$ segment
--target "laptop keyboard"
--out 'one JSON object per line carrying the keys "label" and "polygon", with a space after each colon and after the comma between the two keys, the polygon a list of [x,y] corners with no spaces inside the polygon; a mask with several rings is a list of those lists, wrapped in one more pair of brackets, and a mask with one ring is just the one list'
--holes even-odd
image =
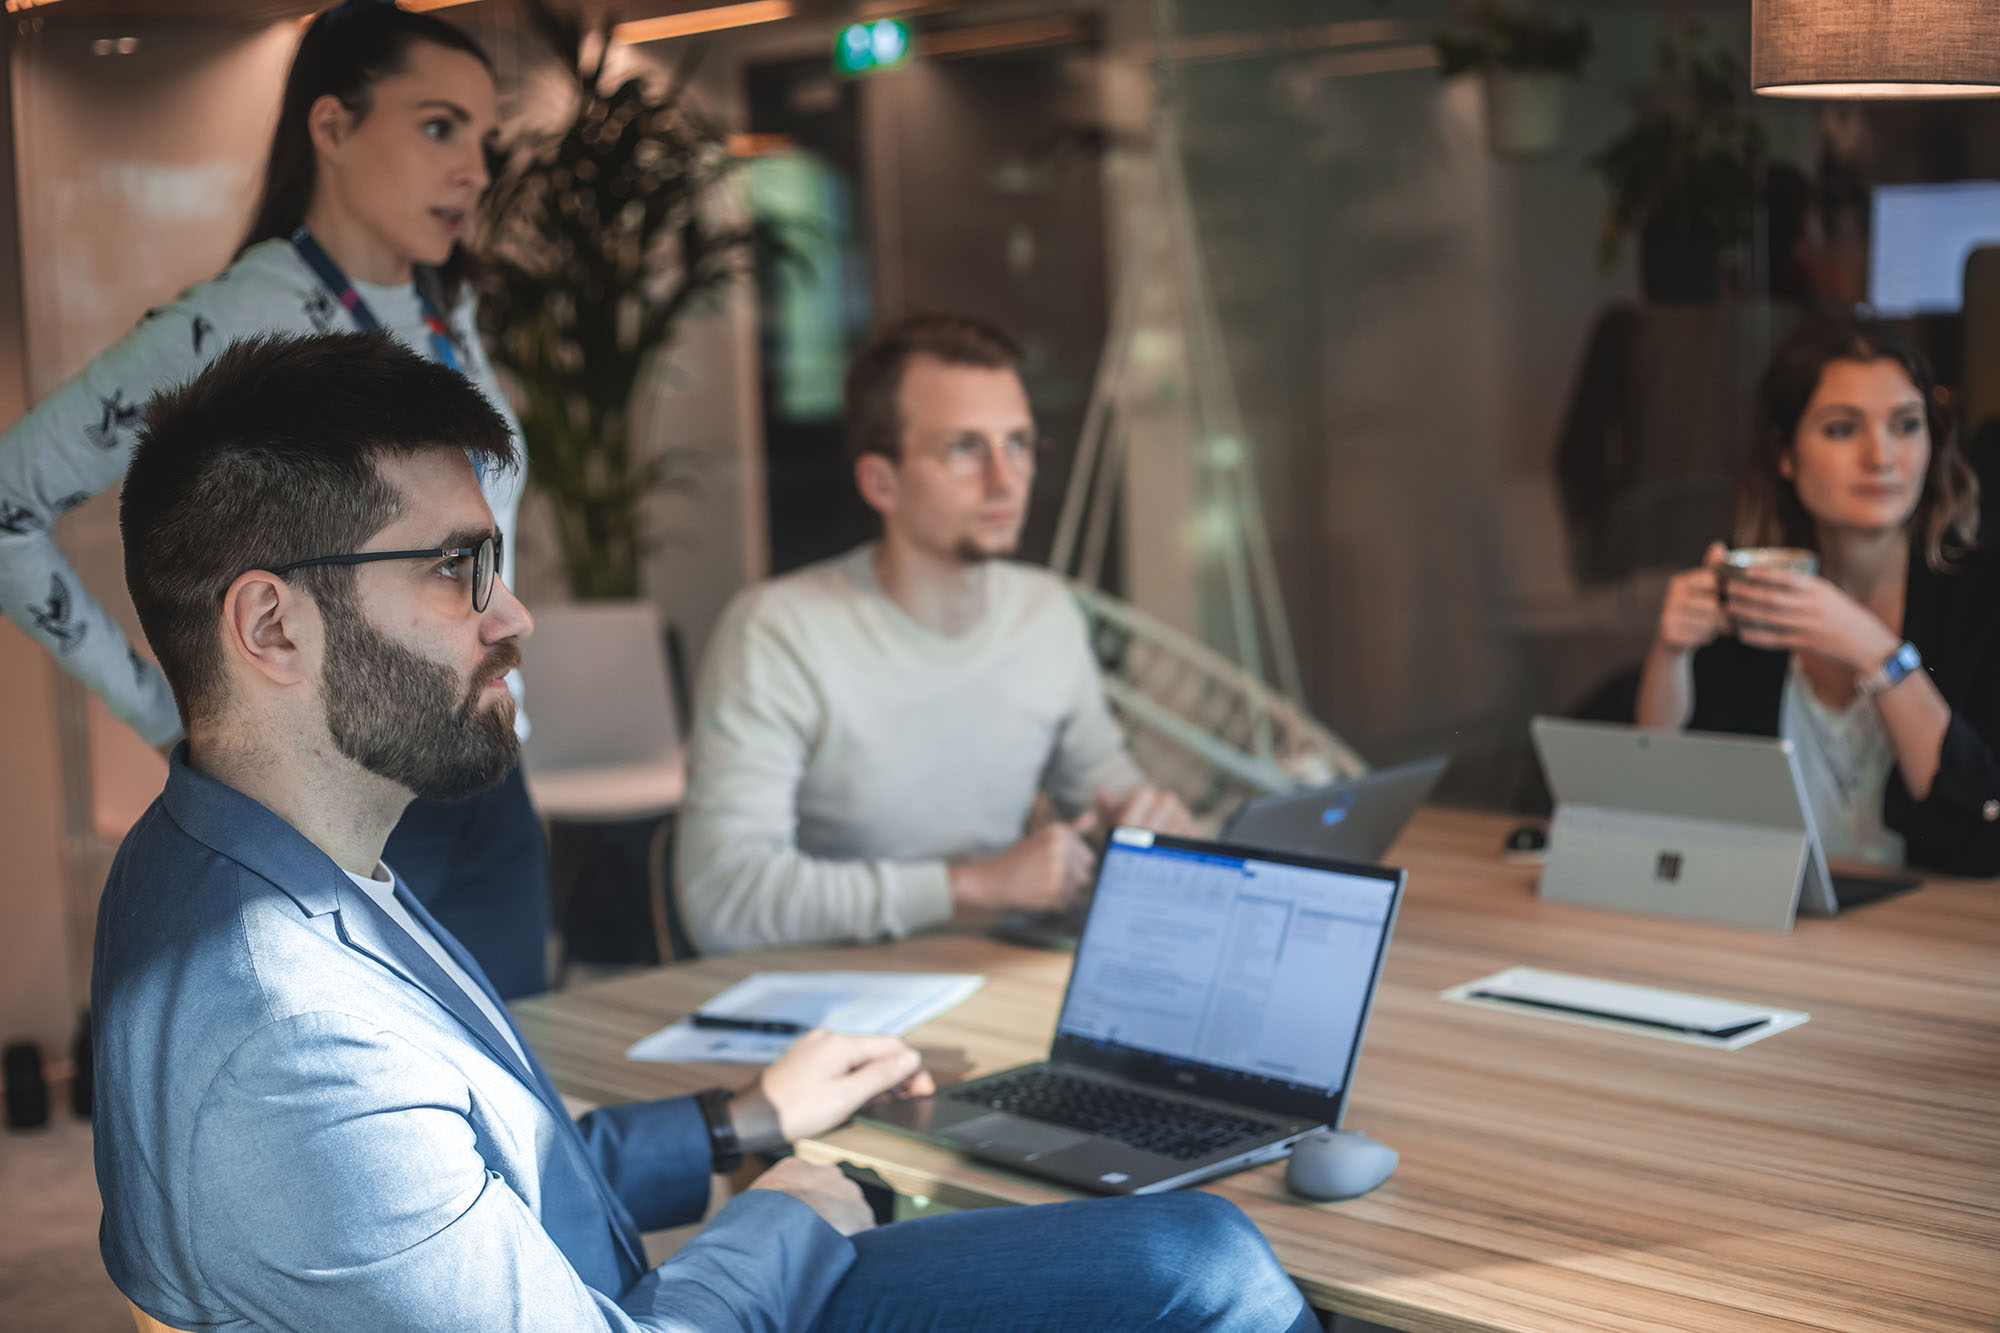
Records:
{"label": "laptop keyboard", "polygon": [[1069,1076],[1047,1068],[1036,1068],[946,1090],[953,1099],[1104,1136],[1145,1151],[1183,1162],[1205,1157],[1250,1137],[1275,1132],[1276,1126],[1240,1116],[1217,1113],[1123,1087]]}

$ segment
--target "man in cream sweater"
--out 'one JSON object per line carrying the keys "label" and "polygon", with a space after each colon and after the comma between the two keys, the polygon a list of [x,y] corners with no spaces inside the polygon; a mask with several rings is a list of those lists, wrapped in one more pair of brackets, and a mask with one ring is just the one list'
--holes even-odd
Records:
{"label": "man in cream sweater", "polygon": [[[1181,832],[1190,822],[1177,798],[1146,786],[1108,709],[1081,613],[1054,573],[1012,561],[1032,485],[1038,443],[1013,341],[967,317],[926,314],[887,327],[856,357],[846,380],[846,435],[859,491],[883,519],[881,541],[740,593],[722,618],[704,663],[677,862],[678,893],[693,941],[705,952],[902,936],[955,919],[1066,906],[1094,875],[1093,833],[1119,822]],[[1064,818],[1022,835],[1037,792],[1045,792]]]}

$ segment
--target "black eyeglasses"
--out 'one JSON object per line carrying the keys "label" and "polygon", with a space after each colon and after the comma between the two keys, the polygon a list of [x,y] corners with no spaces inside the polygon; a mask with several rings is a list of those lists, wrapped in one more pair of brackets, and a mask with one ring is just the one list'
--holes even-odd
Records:
{"label": "black eyeglasses", "polygon": [[483,538],[475,547],[439,548],[358,553],[317,557],[293,562],[269,571],[281,576],[299,568],[322,565],[355,565],[377,561],[411,559],[455,560],[459,562],[456,576],[464,583],[469,561],[472,606],[475,613],[483,613],[489,604],[495,573],[502,554],[502,538],[496,535]]}

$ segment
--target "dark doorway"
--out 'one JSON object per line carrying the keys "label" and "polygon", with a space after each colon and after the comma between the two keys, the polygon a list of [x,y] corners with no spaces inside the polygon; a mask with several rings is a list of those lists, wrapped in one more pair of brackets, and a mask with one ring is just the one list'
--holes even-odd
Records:
{"label": "dark doorway", "polygon": [[876,534],[876,520],[856,493],[843,458],[839,387],[847,357],[872,324],[874,301],[866,263],[870,247],[862,175],[859,85],[835,79],[823,59],[752,65],[745,73],[752,133],[789,139],[790,148],[754,162],[749,172],[756,211],[782,232],[785,258],[767,249],[759,255],[761,397],[772,574],[781,574],[848,549]]}
{"label": "dark doorway", "polygon": [[[839,300],[822,291],[818,308],[781,307],[765,286],[763,347],[773,573],[832,556],[874,534],[875,520],[857,498],[842,454],[838,416],[802,417],[812,394],[786,396],[783,375],[807,366],[795,331],[801,318],[821,323],[839,306],[850,350],[877,322],[922,310],[955,310],[989,320],[1018,338],[1025,350],[1024,380],[1047,442],[1020,551],[1022,560],[1046,562],[1106,330],[1108,306],[1099,74],[1093,41],[922,60],[893,73],[845,84],[832,80],[823,61],[752,66],[748,75],[753,132],[788,135],[825,184],[798,190],[822,198],[847,188],[842,271],[851,288]],[[1107,582],[1116,587],[1115,541]]]}

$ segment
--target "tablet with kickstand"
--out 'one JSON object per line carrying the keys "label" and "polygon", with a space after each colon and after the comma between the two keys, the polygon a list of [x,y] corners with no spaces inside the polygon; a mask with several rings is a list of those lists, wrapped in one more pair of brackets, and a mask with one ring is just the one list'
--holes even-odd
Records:
{"label": "tablet with kickstand", "polygon": [[1530,731],[1556,804],[1538,892],[1545,898],[1657,915],[1682,916],[1767,930],[1790,931],[1797,914],[1825,916],[1915,888],[1921,880],[1908,874],[1833,874],[1827,866],[1805,797],[1794,747],[1786,740],[1703,733],[1682,733],[1538,716]]}

